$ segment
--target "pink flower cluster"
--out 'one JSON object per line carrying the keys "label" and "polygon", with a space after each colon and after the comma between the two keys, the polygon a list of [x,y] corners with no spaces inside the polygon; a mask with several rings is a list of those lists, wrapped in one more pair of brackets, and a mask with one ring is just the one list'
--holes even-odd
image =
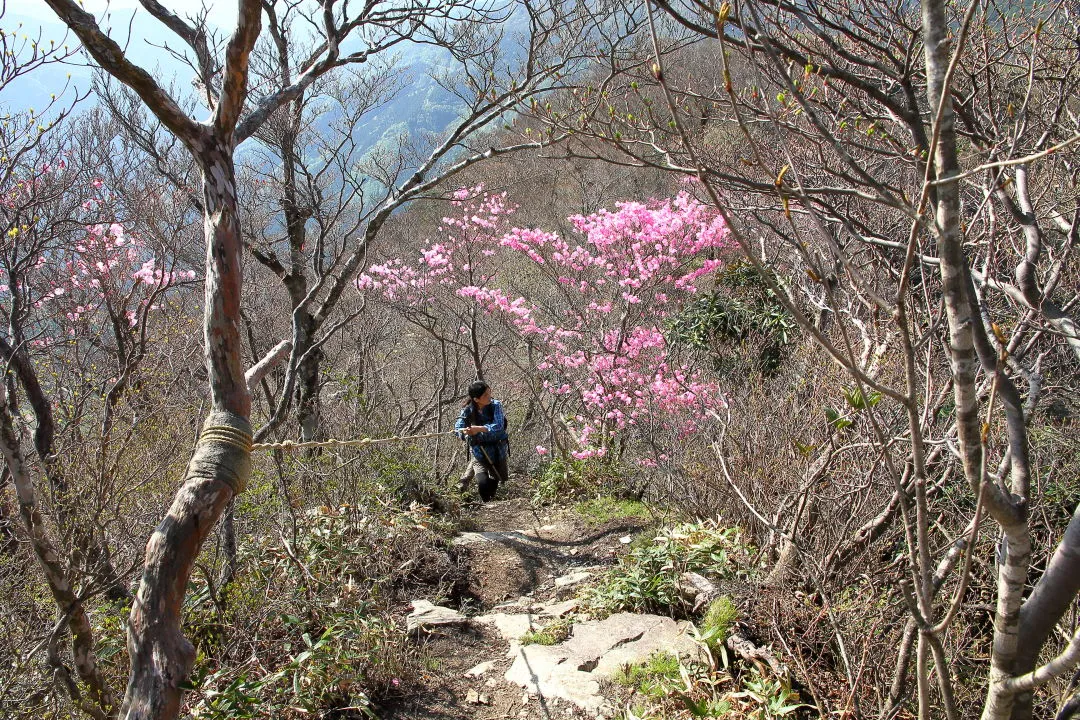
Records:
{"label": "pink flower cluster", "polygon": [[[34,267],[37,279],[33,284],[38,295],[31,300],[32,307],[41,311],[42,336],[32,342],[37,347],[49,347],[65,336],[97,335],[102,324],[121,320],[134,329],[147,311],[159,310],[164,293],[181,282],[195,280],[196,274],[193,270],[181,271],[161,268],[154,257],[148,257],[149,249],[140,239],[127,233],[123,225],[112,223],[86,226],[84,235],[72,246],[61,248],[47,256],[39,255]],[[8,291],[6,284],[0,290]]]}
{"label": "pink flower cluster", "polygon": [[412,262],[396,259],[372,265],[355,280],[359,291],[375,291],[389,301],[415,305],[452,302],[452,296],[469,297],[468,293],[457,293],[463,287],[486,288],[497,271],[492,257],[499,232],[506,227],[504,218],[515,210],[506,203],[506,194],[486,194],[480,185],[455,191],[451,203],[459,214],[442,218],[438,231],[442,239],[423,248],[419,257]]}
{"label": "pink flower cluster", "polygon": [[[70,292],[70,297],[81,296],[85,301],[68,310],[66,317],[73,322],[79,320],[82,315],[95,312],[104,303],[110,300],[119,305],[149,306],[152,310],[159,308],[151,301],[154,291],[169,288],[182,281],[194,280],[196,272],[166,270],[158,267],[155,257],[144,259],[148,250],[138,238],[128,235],[122,225],[113,222],[107,226],[98,224],[87,227],[87,236],[62,261],[62,268],[54,294],[58,296]],[[136,309],[125,309],[124,315],[132,327],[137,323]],[[141,293],[138,289],[140,285],[147,286],[147,292]]]}

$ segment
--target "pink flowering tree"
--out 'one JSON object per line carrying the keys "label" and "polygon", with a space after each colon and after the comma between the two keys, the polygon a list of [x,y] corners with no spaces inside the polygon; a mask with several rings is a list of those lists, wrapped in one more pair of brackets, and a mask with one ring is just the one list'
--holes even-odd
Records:
{"label": "pink flowering tree", "polygon": [[457,190],[450,201],[455,213],[441,219],[436,238],[421,249],[419,256],[411,260],[396,258],[373,264],[357,278],[356,285],[361,292],[374,293],[395,307],[408,322],[467,358],[476,377],[483,378],[485,363],[500,334],[491,322],[485,323],[485,312],[473,299],[459,292],[462,287],[487,287],[496,284],[505,252],[498,242],[501,235],[510,229],[506,219],[516,209],[506,200],[506,193],[496,194],[485,193],[483,185]]}
{"label": "pink flowering tree", "polygon": [[664,334],[664,323],[715,274],[729,245],[726,226],[717,214],[685,192],[666,200],[620,203],[615,210],[569,218],[575,231],[572,237],[537,229],[503,229],[513,211],[504,198],[471,190],[457,194],[459,214],[443,220],[444,236],[425,247],[414,264],[398,258],[374,266],[360,278],[360,289],[375,290],[411,308],[410,312],[433,315],[450,308],[450,322],[459,323],[462,350],[476,352],[475,329],[482,315],[500,319],[530,352],[542,387],[556,402],[573,456],[580,459],[624,453],[631,444],[637,445],[636,460],[647,467],[668,460],[659,433],[674,440],[697,431],[707,411],[724,405],[717,382],[673,357]]}
{"label": "pink flowering tree", "polygon": [[163,309],[169,295],[196,278],[195,270],[178,270],[168,259],[170,255],[165,248],[156,248],[115,222],[88,225],[76,231],[71,243],[59,248],[47,258],[39,257],[36,263],[43,295],[33,301],[38,332],[31,344],[41,348],[53,346],[80,346],[83,354],[92,352],[100,358],[111,377],[100,379],[105,400],[103,426],[106,438],[112,426],[112,412],[134,380],[150,345],[150,330],[154,314]]}
{"label": "pink flowering tree", "polygon": [[[8,383],[0,414],[0,432],[16,489],[23,523],[60,614],[67,618],[77,676],[89,692],[80,703],[89,712],[116,704],[96,662],[94,635],[86,608],[74,588],[89,594],[101,592],[113,599],[130,598],[125,570],[116,568],[101,509],[106,504],[105,489],[119,486],[114,476],[130,449],[115,428],[120,403],[143,381],[143,367],[164,307],[196,273],[171,267],[169,248],[157,247],[118,223],[106,221],[115,205],[103,182],[85,169],[72,167],[66,146],[44,142],[7,169],[8,182],[0,187],[0,220],[4,228],[0,246],[0,352],[15,383]],[[55,501],[48,523],[38,505],[36,488],[19,445],[18,426],[24,404],[34,415],[34,457]]]}
{"label": "pink flowering tree", "polygon": [[674,359],[664,334],[664,323],[720,269],[729,240],[722,218],[685,192],[672,199],[618,203],[616,210],[569,218],[576,233],[572,238],[538,230],[514,229],[499,240],[500,244],[523,255],[559,288],[544,302],[530,301],[493,288],[463,287],[459,292],[507,318],[523,337],[543,353],[536,370],[544,374],[544,387],[554,394],[570,396],[579,410],[565,420],[578,448],[571,453],[577,458],[602,457],[636,440],[639,464],[651,465],[668,460],[664,447],[656,441],[662,430],[673,430],[676,441],[698,430],[706,411],[724,405],[719,385],[689,365]]}
{"label": "pink flowering tree", "polygon": [[[464,386],[477,377],[492,380],[498,398],[523,397],[531,390],[528,403],[515,403],[517,419],[537,417],[542,397],[539,387],[530,386],[517,356],[521,344],[502,318],[488,313],[471,298],[463,296],[458,290],[467,286],[486,287],[506,282],[514,273],[514,253],[499,245],[498,239],[510,229],[507,219],[514,210],[503,193],[484,193],[482,186],[458,190],[450,199],[452,211],[442,219],[434,234],[411,257],[386,259],[374,263],[357,278],[357,288],[370,299],[391,307],[395,334],[409,337],[409,342],[397,344],[411,359],[402,365],[408,368],[410,387],[431,388],[422,392],[411,392],[396,402],[405,404],[401,417],[410,419],[404,430],[416,430],[433,421],[440,429],[451,425],[460,405]],[[396,398],[403,394],[388,386],[375,391],[386,398]]]}
{"label": "pink flowering tree", "polygon": [[[55,133],[43,129],[31,142],[17,132],[0,134],[0,271],[0,355],[8,375],[0,386],[0,444],[18,500],[19,519],[71,642],[71,669],[52,651],[47,662],[58,678],[67,678],[63,686],[81,688],[72,698],[88,715],[97,716],[115,704],[115,697],[104,678],[96,657],[96,640],[84,598],[102,591],[115,598],[127,595],[124,580],[111,561],[108,544],[92,512],[78,512],[85,502],[92,505],[101,500],[87,497],[86,487],[61,450],[67,429],[77,436],[80,453],[86,440],[81,431],[87,426],[69,416],[87,407],[85,385],[100,377],[94,370],[101,343],[112,335],[104,325],[79,334],[73,316],[81,304],[85,323],[97,314],[102,289],[115,287],[105,277],[121,272],[111,250],[104,254],[104,242],[94,242],[81,253],[76,244],[87,241],[86,223],[97,216],[97,206],[82,204],[98,194],[90,176],[69,164],[71,147]],[[77,280],[84,288],[75,287],[74,259],[82,254],[92,267],[101,258],[107,272],[86,268],[98,274],[98,286],[91,297],[89,276]],[[33,466],[41,472],[53,500],[48,521],[38,500]],[[33,454],[23,449],[20,428],[32,412]],[[0,517],[0,530],[6,531],[6,518]]]}

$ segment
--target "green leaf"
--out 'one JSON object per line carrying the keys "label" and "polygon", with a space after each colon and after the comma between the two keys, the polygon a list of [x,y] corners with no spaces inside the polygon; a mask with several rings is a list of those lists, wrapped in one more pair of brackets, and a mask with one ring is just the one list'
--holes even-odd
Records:
{"label": "green leaf", "polygon": [[693,716],[698,717],[706,717],[708,714],[708,704],[705,699],[699,702],[694,700],[684,693],[676,690],[674,694],[678,697]]}
{"label": "green leaf", "polygon": [[866,404],[861,391],[858,387],[849,389],[845,389],[843,394],[849,405],[854,409],[858,410],[865,409]]}
{"label": "green leaf", "polygon": [[772,709],[772,713],[775,715],[785,715],[803,707],[812,707],[808,705],[800,703],[801,704],[787,705],[777,708]]}

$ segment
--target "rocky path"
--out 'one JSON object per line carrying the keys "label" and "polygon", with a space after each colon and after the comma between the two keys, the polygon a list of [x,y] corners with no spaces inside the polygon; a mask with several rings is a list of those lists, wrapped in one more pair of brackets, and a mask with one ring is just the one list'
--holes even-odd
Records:
{"label": "rocky path", "polygon": [[532,719],[618,717],[619,711],[608,681],[622,666],[643,661],[659,649],[691,656],[699,651],[683,624],[665,617],[620,613],[601,620],[591,620],[579,612],[578,591],[615,563],[633,534],[643,529],[640,519],[614,520],[601,527],[590,527],[568,510],[537,513],[524,499],[494,502],[478,509],[470,519],[472,530],[460,534],[453,543],[469,557],[470,577],[466,603],[460,608],[442,607],[417,599],[407,620],[408,630],[428,649],[434,662],[429,686],[398,708],[388,717],[496,720],[504,718]]}

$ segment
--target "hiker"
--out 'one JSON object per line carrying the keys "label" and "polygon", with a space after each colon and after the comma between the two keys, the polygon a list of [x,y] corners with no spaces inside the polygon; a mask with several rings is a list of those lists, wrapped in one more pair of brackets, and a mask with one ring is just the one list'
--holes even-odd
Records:
{"label": "hiker", "polygon": [[481,501],[486,502],[495,497],[499,482],[507,480],[508,442],[505,417],[501,403],[493,399],[490,387],[483,381],[476,381],[468,386],[467,399],[455,424],[455,429],[460,437],[468,442],[471,453],[469,467],[461,479],[460,489],[464,492],[471,477],[475,477]]}

